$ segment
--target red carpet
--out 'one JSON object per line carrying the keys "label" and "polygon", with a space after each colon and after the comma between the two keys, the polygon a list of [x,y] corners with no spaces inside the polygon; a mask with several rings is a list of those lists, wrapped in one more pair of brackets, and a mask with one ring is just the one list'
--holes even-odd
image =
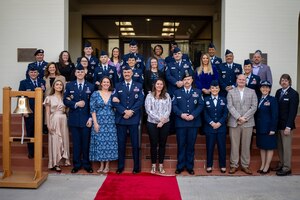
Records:
{"label": "red carpet", "polygon": [[109,173],[106,178],[103,184],[96,195],[95,200],[181,200],[181,197],[177,181],[175,176],[165,176],[153,175],[149,173],[140,173],[136,175],[129,173],[124,173],[119,175],[114,173]]}

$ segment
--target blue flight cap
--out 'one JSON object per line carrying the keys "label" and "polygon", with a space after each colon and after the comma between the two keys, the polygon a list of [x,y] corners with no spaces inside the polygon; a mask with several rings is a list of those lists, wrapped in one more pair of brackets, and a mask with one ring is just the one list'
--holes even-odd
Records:
{"label": "blue flight cap", "polygon": [[84,70],[84,69],[81,63],[79,63],[76,68],[76,70]]}
{"label": "blue flight cap", "polygon": [[189,71],[187,70],[185,70],[185,73],[182,79],[183,80],[185,78],[189,77],[193,77],[193,73],[189,73]]}
{"label": "blue flight cap", "polygon": [[225,54],[225,56],[229,54],[233,54],[233,52],[232,52],[228,49],[226,49]]}
{"label": "blue flight cap", "polygon": [[106,51],[102,50],[100,54],[100,56],[108,55]]}
{"label": "blue flight cap", "polygon": [[215,86],[213,87],[219,86],[219,84],[218,80],[212,80],[211,84],[209,85],[211,86]]}
{"label": "blue flight cap", "polygon": [[88,47],[92,47],[91,43],[88,41],[84,44],[84,48]]}
{"label": "blue flight cap", "polygon": [[246,59],[245,61],[244,59],[244,65],[248,65],[251,64],[252,66],[252,63],[250,59]]}
{"label": "blue flight cap", "polygon": [[209,42],[208,48],[212,48],[216,49],[215,45],[211,42],[210,44]]}
{"label": "blue flight cap", "polygon": [[266,81],[262,81],[260,84],[260,87],[265,86],[269,87],[270,89],[272,86],[272,85],[269,81],[265,80]]}
{"label": "blue flight cap", "polygon": [[177,53],[181,51],[180,48],[176,47],[175,47],[173,51],[173,53]]}
{"label": "blue flight cap", "polygon": [[136,61],[137,57],[132,53],[130,53],[128,57],[128,60],[130,58],[134,58]]}
{"label": "blue flight cap", "polygon": [[134,46],[138,44],[135,40],[131,40],[129,44],[130,46]]}
{"label": "blue flight cap", "polygon": [[44,53],[44,50],[43,49],[39,49],[35,51],[34,56],[35,56],[40,53]]}
{"label": "blue flight cap", "polygon": [[132,68],[127,64],[126,63],[123,69],[124,70],[132,70]]}
{"label": "blue flight cap", "polygon": [[37,71],[38,70],[37,66],[33,65],[31,65],[28,70],[29,71]]}

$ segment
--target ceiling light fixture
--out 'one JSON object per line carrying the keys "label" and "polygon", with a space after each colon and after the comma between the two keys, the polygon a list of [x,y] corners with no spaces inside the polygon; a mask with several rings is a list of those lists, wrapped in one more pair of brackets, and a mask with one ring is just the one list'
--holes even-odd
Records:
{"label": "ceiling light fixture", "polygon": [[175,28],[164,28],[163,27],[162,32],[176,32],[177,30],[177,28],[173,29]]}
{"label": "ceiling light fixture", "polygon": [[120,31],[133,31],[135,30],[131,27],[120,27]]}
{"label": "ceiling light fixture", "polygon": [[151,20],[153,19],[149,18],[144,19],[148,22],[153,21]]}
{"label": "ceiling light fixture", "polygon": [[129,21],[120,21],[122,22],[117,21],[115,22],[116,26],[132,26],[132,23]]}
{"label": "ceiling light fixture", "polygon": [[175,27],[173,26],[178,27],[180,24],[180,22],[163,22],[163,26],[170,27]]}

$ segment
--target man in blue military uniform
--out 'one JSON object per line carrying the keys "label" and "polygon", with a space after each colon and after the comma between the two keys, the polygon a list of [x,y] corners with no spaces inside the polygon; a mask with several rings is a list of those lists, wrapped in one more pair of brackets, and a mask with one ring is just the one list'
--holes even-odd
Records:
{"label": "man in blue military uniform", "polygon": [[[19,91],[34,91],[36,87],[41,87],[44,92],[45,90],[45,81],[42,79],[38,78],[39,73],[37,68],[35,65],[31,65],[28,69],[28,78],[25,78],[27,79],[21,81],[19,87]],[[35,100],[32,98],[30,98],[29,101],[30,108],[33,112],[33,113],[29,114],[24,114],[25,123],[26,127],[26,131],[27,137],[34,137],[34,109]],[[27,143],[28,151],[28,158],[31,159],[34,157],[34,144],[32,143]]]}
{"label": "man in blue military uniform", "polygon": [[113,105],[116,109],[116,120],[118,140],[118,168],[116,172],[118,174],[123,173],[125,166],[125,161],[126,143],[127,133],[129,132],[132,148],[132,152],[134,163],[134,167],[132,173],[136,174],[140,172],[139,149],[139,125],[141,118],[141,111],[144,101],[144,97],[142,84],[139,83],[132,80],[133,73],[131,68],[127,65],[122,71],[124,79],[125,80],[117,84],[113,96]]}
{"label": "man in blue military uniform", "polygon": [[144,80],[143,73],[142,69],[136,67],[137,65],[137,61],[136,61],[137,59],[135,55],[133,54],[129,54],[129,56],[127,61],[128,62],[124,64],[121,69],[121,74],[122,74],[120,78],[120,82],[122,82],[124,81],[124,77],[122,72],[125,67],[128,66],[132,69],[133,74],[132,79],[134,81],[142,84],[143,85]]}
{"label": "man in blue military uniform", "polygon": [[66,88],[63,101],[65,105],[69,108],[69,112],[68,125],[72,135],[73,149],[73,168],[71,172],[76,173],[83,167],[88,173],[92,173],[93,170],[89,161],[89,148],[90,128],[92,124],[92,119],[90,113],[90,109],[89,105],[90,97],[94,90],[94,85],[84,80],[85,73],[82,65],[78,64],[75,72],[76,80],[66,84]]}
{"label": "man in blue military uniform", "polygon": [[[84,50],[83,48],[84,55],[87,59],[88,57],[89,64],[89,68],[90,68],[92,73],[94,73],[94,72],[96,68],[99,64],[99,61],[97,57],[92,55],[93,51],[93,50],[92,46],[90,42],[86,42],[84,45]],[[78,58],[77,59],[77,66],[80,63],[81,57],[80,57]]]}
{"label": "man in blue military uniform", "polygon": [[97,89],[100,84],[100,79],[101,81],[102,77],[106,76],[110,79],[111,79],[114,88],[119,79],[117,73],[117,72],[115,67],[108,64],[108,55],[105,51],[101,51],[100,58],[100,62],[99,66],[95,69],[94,76],[94,81],[93,81],[96,87],[95,89]]}
{"label": "man in blue military uniform", "polygon": [[206,170],[208,174],[212,172],[213,161],[214,149],[216,142],[218,148],[219,166],[221,173],[226,173],[226,122],[228,113],[227,104],[227,99],[218,95],[220,90],[219,84],[217,80],[213,80],[210,87],[211,95],[206,97],[205,97],[204,101],[205,105],[204,112],[204,126],[203,130],[206,136],[206,140],[207,162],[207,166]]}
{"label": "man in blue military uniform", "polygon": [[130,52],[129,53],[124,55],[122,59],[125,65],[127,63],[128,59],[132,53],[136,58],[136,68],[141,69],[143,73],[145,69],[145,61],[144,57],[140,54],[138,52],[138,45],[137,47],[138,43],[134,40],[131,40],[129,44],[129,48]]}
{"label": "man in blue military uniform", "polygon": [[173,53],[174,61],[168,63],[166,69],[166,78],[168,85],[168,92],[170,95],[172,97],[175,90],[176,90],[183,87],[183,82],[182,80],[186,73],[193,75],[193,68],[190,62],[190,61],[187,60],[182,58],[182,56],[183,56],[181,51],[177,46],[173,51]]}
{"label": "man in blue military uniform", "polygon": [[236,85],[236,80],[238,75],[241,74],[242,74],[242,69],[241,65],[233,62],[234,58],[233,52],[227,49],[225,53],[225,58],[226,62],[225,62],[220,65],[219,76],[219,80],[221,87],[220,95],[226,97],[229,90],[233,89]]}
{"label": "man in blue military uniform", "polygon": [[26,72],[26,78],[30,78],[28,74],[29,74],[29,69],[33,67],[37,69],[38,71],[38,75],[39,73],[38,77],[39,79],[43,79],[44,75],[44,72],[46,67],[48,63],[49,62],[44,61],[44,51],[43,49],[39,49],[34,53],[35,59],[37,61],[28,64],[28,66]]}
{"label": "man in blue military uniform", "polygon": [[208,47],[208,53],[210,57],[211,62],[212,66],[213,64],[217,69],[219,73],[220,68],[219,67],[222,62],[222,59],[221,58],[216,56],[215,53],[216,55],[216,48],[214,44],[212,43],[210,43]]}
{"label": "man in blue military uniform", "polygon": [[[174,58],[173,56],[175,47],[176,48],[178,48],[178,44],[175,42],[171,42],[170,45],[171,46],[169,56],[168,55],[165,59],[166,66],[168,63],[174,62]],[[182,54],[182,59],[185,61],[187,61],[191,63],[191,62],[188,55],[186,54]]]}
{"label": "man in blue military uniform", "polygon": [[175,91],[172,101],[172,108],[175,115],[175,121],[176,133],[178,152],[177,156],[178,160],[176,169],[175,173],[179,174],[186,168],[187,172],[192,175],[195,173],[193,169],[194,165],[194,146],[196,141],[198,128],[201,126],[201,116],[200,114],[204,107],[204,103],[201,96],[201,91],[196,88],[192,88],[193,76],[187,72],[183,80],[183,87]]}
{"label": "man in blue military uniform", "polygon": [[250,60],[251,59],[246,59],[245,61],[244,59],[244,64],[243,68],[244,70],[244,74],[246,77],[246,87],[250,88],[254,90],[255,90],[256,94],[258,98],[258,100],[261,96],[260,88],[260,84],[261,80],[259,76],[253,74],[252,71],[252,64]]}

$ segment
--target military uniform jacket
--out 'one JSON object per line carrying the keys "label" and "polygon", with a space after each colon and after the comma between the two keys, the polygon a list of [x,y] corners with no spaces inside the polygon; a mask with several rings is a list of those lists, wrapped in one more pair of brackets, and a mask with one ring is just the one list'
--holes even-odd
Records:
{"label": "military uniform jacket", "polygon": [[279,114],[278,123],[278,130],[283,130],[287,127],[292,128],[290,129],[295,129],[295,119],[297,115],[298,106],[299,102],[299,93],[292,88],[290,86],[288,89],[280,99],[281,90],[283,89],[278,89],[276,92],[275,98],[277,99],[278,103],[278,110]]}
{"label": "military uniform jacket", "polygon": [[261,93],[260,90],[260,84],[261,80],[260,77],[251,73],[248,83],[248,85],[246,81],[247,86],[246,84],[247,87],[252,89],[255,90],[256,93],[258,97],[262,96],[259,94]]}
{"label": "military uniform jacket", "polygon": [[211,64],[215,66],[216,66],[216,68],[218,71],[219,73],[220,67],[219,67],[222,63],[222,59],[220,57],[214,56],[212,60],[211,58]]}
{"label": "military uniform jacket", "polygon": [[[217,104],[215,107],[214,102],[214,101],[211,96],[208,96],[204,98],[204,121],[205,121],[203,130],[205,133],[226,132],[226,123],[228,112],[227,104],[227,100],[224,97],[218,96],[217,100]],[[210,124],[210,122],[214,122],[217,123],[217,122],[221,123],[221,126],[217,129],[213,129],[213,128]]]}
{"label": "military uniform jacket", "polygon": [[[89,108],[90,97],[94,90],[94,85],[86,81],[84,83],[82,91],[79,91],[77,81],[73,81],[66,84],[66,88],[63,101],[64,103],[69,109],[68,125],[70,126],[77,127],[86,127],[86,124],[90,116],[90,106]],[[85,101],[85,105],[83,108],[79,107],[75,107],[76,102],[80,101],[81,100]]]}
{"label": "military uniform jacket", "polygon": [[28,64],[28,66],[26,72],[26,78],[30,78],[28,74],[29,70],[32,67],[36,67],[34,68],[38,69],[38,73],[39,73],[38,77],[39,79],[43,79],[44,75],[44,72],[47,65],[49,63],[45,61],[42,61],[42,63],[39,67],[38,64],[39,63],[35,62]]}
{"label": "military uniform jacket", "polygon": [[[175,60],[173,56],[173,52],[170,52],[170,55],[165,58],[165,61],[166,65],[172,62],[175,62]],[[186,54],[182,54],[182,60],[183,60],[187,61],[191,63],[191,62],[188,55]]]}
{"label": "military uniform jacket", "polygon": [[[144,81],[143,72],[141,69],[134,67],[132,70],[133,74],[132,76],[132,80],[135,82],[137,82],[143,85]],[[123,71],[123,67],[124,69],[125,65],[123,65],[121,71],[121,75],[119,83],[120,82],[124,82]]]}
{"label": "military uniform jacket", "polygon": [[107,76],[113,83],[115,87],[116,84],[119,80],[116,69],[114,66],[108,65],[107,66],[107,70],[104,70],[103,66],[100,64],[95,70],[93,80],[94,85],[96,81],[97,81],[101,82],[99,81],[103,78],[101,77]]}
{"label": "military uniform jacket", "polygon": [[[185,90],[186,89],[183,88],[176,90],[172,99],[172,109],[176,116],[175,117],[175,123],[176,127],[200,127],[201,125],[201,118],[200,114],[204,108],[204,104],[203,100],[201,96],[201,92],[200,90],[196,88],[192,88],[188,95],[185,91]],[[187,121],[181,118],[181,114],[184,114],[182,113],[186,113],[194,116],[194,119],[191,121]]]}
{"label": "military uniform jacket", "polygon": [[269,134],[270,131],[274,131],[274,133],[277,129],[278,115],[278,104],[276,98],[269,95],[265,97],[262,102],[258,101],[258,108],[255,114],[255,118],[256,132],[258,134]]}
{"label": "military uniform jacket", "polygon": [[[136,53],[134,53],[134,55],[136,58],[136,68],[141,69],[142,72],[144,72],[145,68],[145,61],[144,57],[140,54]],[[127,63],[129,57],[131,53],[127,53],[129,54],[125,54],[123,57],[123,59],[122,59],[124,64]]]}
{"label": "military uniform jacket", "polygon": [[240,64],[234,63],[233,64],[232,68],[229,68],[227,64],[228,63],[222,63],[220,66],[220,70],[219,77],[220,85],[222,90],[226,90],[224,89],[228,86],[235,86],[236,84],[237,75],[242,74],[242,68]]}
{"label": "military uniform jacket", "polygon": [[[20,80],[19,91],[35,91],[35,87],[36,88],[33,83],[31,79],[29,78],[27,78],[25,79],[21,81]],[[45,87],[45,81],[41,79],[37,78],[37,83],[38,87],[41,87],[44,92],[46,88]],[[30,108],[34,113],[34,106],[35,108],[34,103],[35,103],[34,98],[29,98],[29,104]]]}
{"label": "military uniform jacket", "polygon": [[[91,71],[92,75],[99,64],[99,61],[97,57],[93,56],[91,56],[89,60],[89,67]],[[80,59],[82,57],[77,58],[77,66],[79,62],[80,64]]]}
{"label": "military uniform jacket", "polygon": [[[128,91],[125,83],[124,81],[119,83],[115,86],[115,90],[111,98],[116,97],[118,98],[120,102],[118,103],[112,102],[112,104],[116,109],[116,124],[127,125],[138,125],[141,118],[141,109],[144,103],[144,95],[143,91],[142,84],[132,81],[132,83],[130,87],[130,91]],[[128,119],[123,118],[125,109],[126,110],[133,110],[134,112],[133,116]]]}

